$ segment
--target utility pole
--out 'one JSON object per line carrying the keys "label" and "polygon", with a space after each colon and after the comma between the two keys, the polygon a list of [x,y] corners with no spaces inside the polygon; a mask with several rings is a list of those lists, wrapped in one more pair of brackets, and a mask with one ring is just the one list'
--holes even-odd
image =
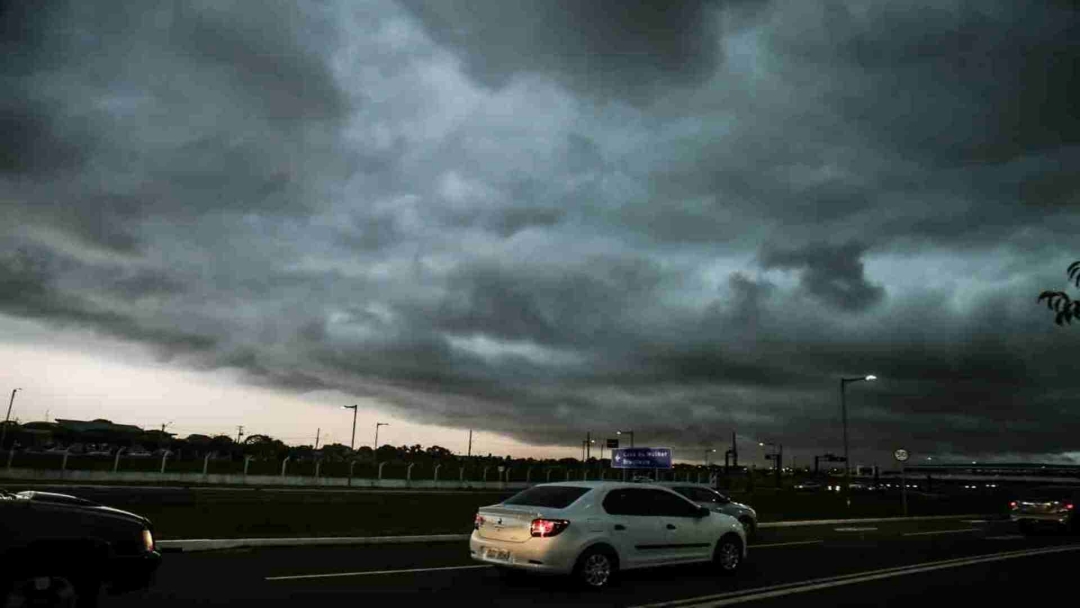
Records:
{"label": "utility pole", "polygon": [[587,432],[586,443],[586,456],[585,460],[587,461],[590,456],[591,458],[591,432]]}
{"label": "utility pole", "polygon": [[318,427],[314,447],[315,450],[318,450],[321,432],[321,427]]}
{"label": "utility pole", "polygon": [[467,457],[471,458],[471,452],[473,436],[473,432],[470,428],[469,432],[468,447]]}
{"label": "utility pole", "polygon": [[242,438],[244,434],[244,428],[242,425],[238,425],[238,430],[237,439],[236,443],[240,443]]}
{"label": "utility pole", "polygon": [[8,425],[15,395],[17,391],[22,390],[20,388],[13,389],[9,400],[9,404],[2,431],[0,431],[0,449],[3,449],[5,442]]}

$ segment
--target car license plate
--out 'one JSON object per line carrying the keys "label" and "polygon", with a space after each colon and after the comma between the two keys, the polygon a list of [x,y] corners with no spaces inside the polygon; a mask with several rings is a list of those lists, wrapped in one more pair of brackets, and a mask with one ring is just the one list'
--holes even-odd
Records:
{"label": "car license plate", "polygon": [[510,561],[510,554],[509,550],[504,550],[488,547],[485,554],[488,559],[492,559],[502,561]]}

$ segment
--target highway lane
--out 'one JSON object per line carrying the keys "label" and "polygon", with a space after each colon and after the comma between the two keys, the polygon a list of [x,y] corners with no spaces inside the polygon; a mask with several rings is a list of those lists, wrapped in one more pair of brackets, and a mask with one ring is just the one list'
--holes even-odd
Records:
{"label": "highway lane", "polygon": [[[1034,548],[1080,545],[1080,538],[1054,535],[1019,536],[1008,522],[965,523],[958,520],[763,530],[742,573],[727,579],[704,567],[667,568],[628,574],[615,587],[598,594],[577,591],[558,578],[506,579],[490,568],[473,566],[464,543],[391,546],[266,549],[168,555],[154,590],[118,598],[105,605],[128,606],[246,605],[293,606],[306,602],[354,601],[424,603],[436,601],[485,606],[546,605],[638,605],[699,597],[925,563]],[[854,604],[880,603],[872,594],[895,588],[918,597],[924,581],[941,581],[954,571],[985,579],[998,570],[1006,571],[1032,559],[1041,563],[1080,565],[1080,551],[895,577],[812,592],[833,594]],[[796,594],[762,601],[791,603],[805,600]]]}

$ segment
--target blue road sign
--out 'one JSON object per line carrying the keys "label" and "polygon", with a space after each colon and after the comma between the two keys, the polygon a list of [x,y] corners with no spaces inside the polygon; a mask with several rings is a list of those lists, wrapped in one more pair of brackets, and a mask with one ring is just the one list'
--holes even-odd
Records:
{"label": "blue road sign", "polygon": [[612,463],[612,468],[639,468],[668,469],[672,468],[671,448],[662,448],[637,447],[633,448],[623,448],[613,450]]}

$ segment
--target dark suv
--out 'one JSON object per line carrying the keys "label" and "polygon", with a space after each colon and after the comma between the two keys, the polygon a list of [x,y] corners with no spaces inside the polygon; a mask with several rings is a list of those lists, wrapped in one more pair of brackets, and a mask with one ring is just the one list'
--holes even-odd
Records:
{"label": "dark suv", "polygon": [[154,543],[152,525],[146,518],[68,495],[33,491],[14,493],[0,490],[0,563],[6,564],[0,571],[0,605],[39,606],[93,606],[102,591],[114,594],[143,588],[149,585],[161,560]]}

